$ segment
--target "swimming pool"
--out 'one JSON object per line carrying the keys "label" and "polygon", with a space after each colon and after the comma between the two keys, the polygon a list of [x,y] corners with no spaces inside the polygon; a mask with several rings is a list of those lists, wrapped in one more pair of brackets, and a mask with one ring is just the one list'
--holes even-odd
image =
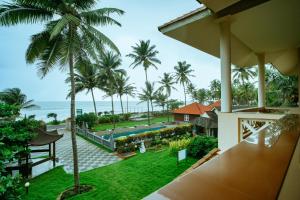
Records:
{"label": "swimming pool", "polygon": [[[122,137],[126,137],[128,136],[135,135],[151,131],[159,130],[166,127],[167,126],[158,126],[160,127],[155,127],[142,129],[130,131],[123,132],[121,133],[117,133],[113,135],[113,137],[114,139]],[[108,140],[109,140],[110,136],[109,134],[102,136],[103,139]]]}

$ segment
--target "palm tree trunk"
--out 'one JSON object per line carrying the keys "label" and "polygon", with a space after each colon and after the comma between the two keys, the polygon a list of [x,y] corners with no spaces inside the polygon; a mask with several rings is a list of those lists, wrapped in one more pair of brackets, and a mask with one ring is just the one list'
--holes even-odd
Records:
{"label": "palm tree trunk", "polygon": [[97,110],[96,107],[95,99],[94,96],[93,89],[92,87],[91,92],[93,101],[94,109],[96,116],[98,116]]}
{"label": "palm tree trunk", "polygon": [[[74,54],[70,53],[69,58],[69,66],[71,85],[71,137],[73,154],[74,182],[74,191],[76,194],[79,193],[79,188],[80,184],[79,179],[78,160],[77,147],[76,137],[75,110],[75,90],[74,71],[73,55]],[[71,30],[70,32],[70,36],[72,34]]]}
{"label": "palm tree trunk", "polygon": [[127,103],[126,101],[127,105],[127,114],[128,112],[128,95],[126,95],[126,99]]}
{"label": "palm tree trunk", "polygon": [[153,107],[153,103],[151,99],[150,103],[151,101],[151,106],[152,114],[153,116],[153,110],[154,112]]}
{"label": "palm tree trunk", "polygon": [[185,102],[185,107],[186,105],[186,95],[185,84],[183,83],[184,94]]}
{"label": "palm tree trunk", "polygon": [[124,111],[123,107],[122,96],[120,94],[120,101],[122,112],[123,116],[124,115]]}
{"label": "palm tree trunk", "polygon": [[111,100],[112,110],[113,124],[113,128],[115,131],[115,122],[114,109],[114,102],[113,95],[111,95]]}
{"label": "palm tree trunk", "polygon": [[149,127],[150,125],[150,112],[149,103],[149,99],[147,102],[147,112],[148,122]]}

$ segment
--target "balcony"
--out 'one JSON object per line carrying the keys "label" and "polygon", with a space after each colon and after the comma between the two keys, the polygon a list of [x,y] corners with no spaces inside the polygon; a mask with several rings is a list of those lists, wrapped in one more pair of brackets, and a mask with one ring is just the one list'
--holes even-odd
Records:
{"label": "balcony", "polygon": [[[255,199],[300,199],[299,184],[298,179],[300,176],[300,143],[299,139],[300,123],[300,115],[294,114],[282,114],[275,117],[272,116],[272,122],[266,127],[251,134],[233,147],[184,176],[178,178],[158,191],[145,198],[147,200],[186,199],[184,200],[195,199]],[[252,117],[252,114],[244,113],[240,112],[242,117]],[[232,113],[232,115],[236,115],[240,116],[240,113]]]}

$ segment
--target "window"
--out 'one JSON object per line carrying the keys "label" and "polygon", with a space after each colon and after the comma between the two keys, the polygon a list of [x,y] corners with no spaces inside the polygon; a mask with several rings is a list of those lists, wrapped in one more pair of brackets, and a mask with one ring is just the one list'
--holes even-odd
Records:
{"label": "window", "polygon": [[187,122],[189,121],[189,115],[184,115],[184,121]]}

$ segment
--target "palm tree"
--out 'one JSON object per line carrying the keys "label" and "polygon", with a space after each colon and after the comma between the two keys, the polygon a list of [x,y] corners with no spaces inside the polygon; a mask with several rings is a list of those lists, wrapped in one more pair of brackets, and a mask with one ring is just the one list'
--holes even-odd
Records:
{"label": "palm tree", "polygon": [[198,102],[199,103],[204,104],[208,99],[208,91],[206,89],[200,88],[202,89],[197,90],[195,94],[195,98]]}
{"label": "palm tree", "polygon": [[161,61],[158,59],[156,57],[159,52],[156,49],[155,51],[156,46],[154,45],[151,46],[150,44],[150,40],[145,41],[141,40],[139,44],[136,44],[136,46],[132,46],[133,52],[127,55],[129,57],[133,59],[134,60],[133,63],[129,66],[133,66],[133,69],[140,65],[142,65],[144,69],[145,72],[146,82],[148,82],[148,78],[147,71],[152,65],[156,70],[157,68],[156,64],[161,64]]}
{"label": "palm tree", "polygon": [[165,109],[164,109],[167,103],[168,97],[168,95],[164,94],[162,91],[158,90],[155,93],[154,99],[154,103],[161,107],[162,107],[162,109],[163,113]]}
{"label": "palm tree", "polygon": [[210,82],[210,84],[209,88],[210,88],[211,97],[212,101],[219,100],[221,97],[221,82],[218,80],[216,79]]}
{"label": "palm tree", "polygon": [[74,64],[82,57],[86,57],[97,58],[97,53],[101,53],[105,45],[118,51],[117,47],[102,33],[92,26],[117,25],[121,24],[109,16],[114,13],[122,15],[124,11],[113,8],[104,8],[93,10],[90,9],[97,3],[95,0],[77,1],[79,0],[69,1],[58,0],[54,1],[20,0],[16,0],[11,3],[3,3],[0,7],[0,25],[8,26],[23,23],[27,24],[40,23],[45,23],[45,30],[37,34],[32,36],[31,41],[26,53],[26,59],[28,63],[32,64],[38,61],[38,72],[42,78],[58,64],[63,70],[68,63],[71,87],[71,133],[73,152],[74,174],[74,189],[75,193],[79,193],[79,183],[78,160],[75,127],[75,92],[74,69]]}
{"label": "palm tree", "polygon": [[[86,93],[91,92],[93,103],[95,115],[98,115],[97,112],[96,104],[94,94],[94,89],[98,87],[99,82],[98,77],[98,73],[97,69],[94,64],[87,60],[82,60],[84,61],[77,62],[75,66],[74,80],[75,82],[75,92],[76,94],[85,90],[88,92]],[[70,83],[70,77],[66,78],[66,83]],[[69,93],[68,97],[72,94],[70,93]]]}
{"label": "palm tree", "polygon": [[33,103],[33,100],[27,100],[27,96],[21,92],[22,91],[18,88],[9,88],[11,89],[7,89],[2,92],[0,92],[0,101],[1,101],[9,105],[12,105],[17,107],[18,109],[18,114],[21,114],[19,113],[21,109],[28,109],[33,108],[38,106]]}
{"label": "palm tree", "polygon": [[[119,54],[116,54],[110,51],[105,51],[100,57],[99,63],[95,66],[99,68],[99,83],[98,88],[102,90],[106,93],[106,95],[111,97],[112,113],[114,116],[114,95],[117,94],[117,79],[116,77],[121,75],[117,75],[120,74],[126,75],[126,74],[125,70],[119,68],[121,65],[122,60],[121,59]],[[115,130],[115,117],[113,116],[113,127]]]}
{"label": "palm tree", "polygon": [[129,91],[133,89],[133,88],[132,84],[129,84],[129,77],[127,77],[122,73],[117,73],[115,79],[116,77],[116,91],[119,97],[121,106],[122,114],[124,114],[124,110],[122,96],[129,93],[133,92],[134,91]]}
{"label": "palm tree", "polygon": [[191,73],[195,71],[191,69],[191,65],[186,63],[186,61],[182,61],[184,62],[178,62],[177,66],[174,67],[175,72],[175,76],[176,82],[181,84],[182,85],[184,90],[185,104],[186,106],[186,87],[184,87],[190,83],[190,77],[195,77]]}
{"label": "palm tree", "polygon": [[144,88],[142,88],[142,92],[138,94],[138,96],[141,102],[139,103],[146,102],[147,102],[147,110],[148,124],[150,127],[150,107],[149,102],[151,102],[152,111],[153,113],[153,103],[152,103],[154,99],[155,95],[155,91],[154,87],[155,87],[154,83],[146,82],[146,87]]}
{"label": "palm tree", "polygon": [[[159,77],[162,79],[159,82],[160,86],[161,85],[159,89],[164,92],[165,90],[165,93],[168,97],[169,98],[171,94],[172,89],[176,90],[177,89],[173,86],[176,82],[174,81],[174,77],[169,73],[165,73],[164,72],[163,77]],[[168,123],[169,121],[169,107],[167,102]]]}
{"label": "palm tree", "polygon": [[196,90],[197,90],[195,85],[191,83],[190,82],[187,86],[187,92],[190,96],[193,102],[194,100],[195,102],[195,94]]}
{"label": "palm tree", "polygon": [[251,69],[253,68],[247,67],[236,67],[232,69],[233,75],[233,79],[237,79],[239,81],[241,80],[242,83],[246,83],[244,82],[249,81],[250,77],[252,79],[256,77],[257,75],[257,73],[256,72]]}
{"label": "palm tree", "polygon": [[126,109],[126,113],[128,113],[128,96],[134,97],[136,94],[135,95],[136,89],[136,87],[131,84],[130,84],[125,87],[126,101],[126,106],[127,104]]}

